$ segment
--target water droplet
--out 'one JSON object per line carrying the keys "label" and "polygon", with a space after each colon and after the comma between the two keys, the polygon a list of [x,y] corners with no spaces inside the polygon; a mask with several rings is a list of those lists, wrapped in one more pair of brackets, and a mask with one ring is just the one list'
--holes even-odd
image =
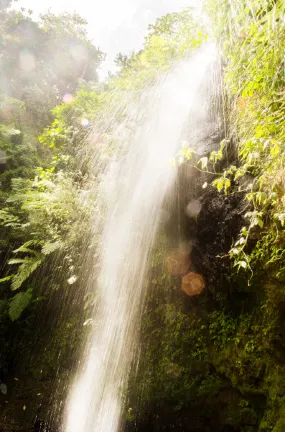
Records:
{"label": "water droplet", "polygon": [[0,385],[0,390],[2,394],[6,395],[7,393],[7,388],[6,384],[2,383]]}
{"label": "water droplet", "polygon": [[67,282],[69,282],[67,283],[71,285],[74,284],[77,280],[78,279],[77,276],[73,275],[75,276],[70,277]]}

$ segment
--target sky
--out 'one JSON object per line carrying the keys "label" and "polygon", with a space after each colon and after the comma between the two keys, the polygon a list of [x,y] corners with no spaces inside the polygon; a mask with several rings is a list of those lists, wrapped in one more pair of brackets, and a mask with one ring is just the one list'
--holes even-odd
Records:
{"label": "sky", "polygon": [[88,20],[88,27],[89,37],[93,40],[94,44],[107,54],[106,60],[103,64],[99,73],[102,79],[107,75],[109,70],[114,72],[115,68],[113,61],[118,52],[125,54],[139,50],[142,46],[147,30],[148,25],[153,22],[159,17],[167,13],[177,11],[189,6],[197,6],[200,0],[18,0],[17,8],[22,7],[33,10],[34,17],[50,9],[53,12],[76,12]]}

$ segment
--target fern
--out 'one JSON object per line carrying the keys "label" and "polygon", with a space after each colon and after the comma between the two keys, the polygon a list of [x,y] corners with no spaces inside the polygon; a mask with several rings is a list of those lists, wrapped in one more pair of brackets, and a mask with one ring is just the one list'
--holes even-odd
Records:
{"label": "fern", "polygon": [[11,288],[13,291],[19,289],[22,285],[30,276],[42,263],[44,259],[44,255],[39,252],[35,250],[30,248],[30,246],[36,245],[40,245],[44,242],[37,240],[30,240],[22,245],[17,249],[12,252],[15,253],[28,253],[33,256],[26,256],[23,258],[14,258],[9,260],[8,263],[10,265],[15,265],[20,264],[16,274],[3,279],[2,281],[4,282],[12,278]]}
{"label": "fern", "polygon": [[8,263],[10,265],[15,265],[20,264],[17,270],[16,274],[0,279],[0,283],[7,281],[12,279],[11,289],[14,291],[19,289],[23,284],[38,267],[44,262],[45,256],[50,254],[63,247],[63,243],[61,241],[51,242],[47,242],[43,245],[41,253],[30,248],[29,246],[36,245],[42,245],[44,241],[34,240],[30,240],[17,249],[12,252],[15,253],[29,253],[33,256],[27,256],[23,258],[14,258],[9,260]]}
{"label": "fern", "polygon": [[32,296],[32,289],[28,289],[26,292],[22,292],[15,295],[10,302],[9,307],[9,315],[12,321],[14,321],[18,319],[29,304],[31,300]]}
{"label": "fern", "polygon": [[63,247],[63,243],[61,241],[58,241],[54,242],[47,242],[43,245],[42,249],[42,253],[45,255],[48,255]]}
{"label": "fern", "polygon": [[8,262],[9,265],[20,264],[22,264],[26,262],[26,259],[24,258],[16,258],[14,259],[10,259]]}
{"label": "fern", "polygon": [[42,242],[38,240],[30,240],[22,245],[22,246],[12,252],[15,253],[20,253],[18,252],[26,253],[30,253],[38,257],[40,256],[39,252],[36,251],[28,247],[34,245],[38,245],[42,244]]}
{"label": "fern", "polygon": [[19,266],[17,274],[13,277],[12,282],[11,288],[13,291],[19,289],[22,285],[30,276],[42,263],[43,260],[41,258],[33,257],[28,257],[22,260],[17,259],[9,261],[9,264],[15,264],[19,262],[20,260],[21,264],[20,266]]}
{"label": "fern", "polygon": [[7,209],[2,209],[4,210],[0,210],[0,224],[6,227],[17,228],[21,226],[20,219],[19,217],[9,213]]}

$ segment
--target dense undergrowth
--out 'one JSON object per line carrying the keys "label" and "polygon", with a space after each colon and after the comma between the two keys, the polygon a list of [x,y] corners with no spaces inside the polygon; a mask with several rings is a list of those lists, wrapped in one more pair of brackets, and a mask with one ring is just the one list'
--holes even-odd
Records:
{"label": "dense undergrowth", "polygon": [[284,223],[284,165],[283,161],[284,155],[284,87],[285,83],[284,64],[284,5],[278,1],[253,1],[248,4],[241,2],[232,2],[230,7],[226,2],[219,2],[219,9],[214,2],[210,13],[214,18],[218,35],[221,39],[222,51],[226,61],[225,78],[226,91],[230,97],[228,109],[228,139],[236,139],[238,144],[239,161],[228,168],[224,176],[231,180],[232,191],[237,189],[246,193],[245,199],[248,203],[247,222],[231,253],[237,264],[246,270],[250,278],[255,277],[257,267],[266,269],[266,272],[272,272],[281,283],[283,281],[284,273],[283,251],[284,239],[283,231]]}

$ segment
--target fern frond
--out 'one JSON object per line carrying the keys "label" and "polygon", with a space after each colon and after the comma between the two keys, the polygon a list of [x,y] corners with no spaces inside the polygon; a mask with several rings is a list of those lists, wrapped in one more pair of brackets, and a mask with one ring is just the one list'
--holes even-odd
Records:
{"label": "fern frond", "polygon": [[25,243],[17,249],[13,251],[13,253],[26,252],[35,254],[37,252],[29,248],[30,246],[35,245],[41,245],[43,242],[39,240],[31,240]]}
{"label": "fern frond", "polygon": [[[41,244],[43,242],[40,240],[30,240],[26,242],[25,242],[23,246],[25,247],[29,247],[29,246]],[[20,247],[19,250],[21,249]]]}
{"label": "fern frond", "polygon": [[13,274],[11,275],[10,275],[0,279],[0,283],[2,283],[6,282],[10,280],[14,277],[14,274]]}
{"label": "fern frond", "polygon": [[[12,189],[15,194],[19,193],[23,193],[23,191],[25,191],[29,190],[31,185],[32,185],[32,181],[28,179],[25,179],[17,177],[18,178],[13,178],[11,179],[11,183]],[[24,197],[24,194],[23,195]]]}
{"label": "fern frond", "polygon": [[29,248],[24,247],[24,244],[22,247],[17,250],[13,251],[13,253],[20,253],[20,252],[24,253],[28,253],[34,255],[34,256],[39,257],[40,255],[40,253],[36,251]]}
{"label": "fern frond", "polygon": [[9,307],[9,315],[12,321],[14,321],[18,319],[29,304],[31,300],[32,296],[32,289],[28,289],[27,291],[23,293],[19,293],[14,296],[10,302]]}
{"label": "fern frond", "polygon": [[42,252],[44,255],[48,255],[63,247],[63,242],[59,241],[55,241],[57,242],[48,242],[44,244],[42,248]]}
{"label": "fern frond", "polygon": [[21,259],[20,258],[16,258],[14,259],[10,259],[8,262],[9,265],[20,264],[25,263],[26,261],[26,259],[25,258]]}
{"label": "fern frond", "polygon": [[20,219],[19,217],[14,215],[10,213],[5,209],[1,210],[0,211],[0,224],[6,227],[13,227],[17,228],[17,227],[21,226]]}
{"label": "fern frond", "polygon": [[19,228],[21,227],[21,223],[15,222],[9,222],[11,223],[7,223],[3,226],[7,227],[14,228]]}
{"label": "fern frond", "polygon": [[12,282],[11,288],[13,291],[19,289],[22,285],[39,266],[41,265],[43,260],[41,259],[36,258],[32,257],[33,258],[26,258],[19,268],[17,274],[13,277]]}

